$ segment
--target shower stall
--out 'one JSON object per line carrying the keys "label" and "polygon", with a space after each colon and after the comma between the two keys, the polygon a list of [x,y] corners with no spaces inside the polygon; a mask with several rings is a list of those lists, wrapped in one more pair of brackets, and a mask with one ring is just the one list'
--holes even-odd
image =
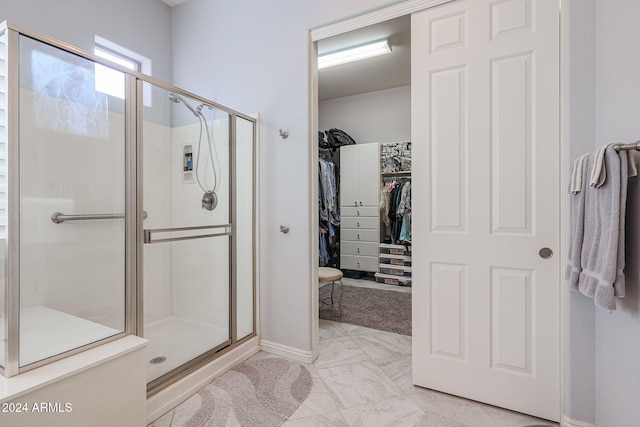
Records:
{"label": "shower stall", "polygon": [[0,260],[0,370],[7,378],[130,334],[148,338],[147,394],[151,395],[256,335],[256,119],[24,28],[3,22],[0,26]]}

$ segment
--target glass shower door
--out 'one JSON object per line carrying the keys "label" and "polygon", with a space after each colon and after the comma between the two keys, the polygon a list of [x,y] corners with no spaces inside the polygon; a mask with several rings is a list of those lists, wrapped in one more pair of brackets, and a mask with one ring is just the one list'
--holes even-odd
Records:
{"label": "glass shower door", "polygon": [[151,99],[153,107],[143,106],[143,208],[147,215],[143,222],[144,235],[143,256],[143,297],[144,315],[143,336],[149,340],[148,387],[150,391],[182,374],[185,370],[231,343],[230,310],[231,267],[230,251],[231,237],[229,148],[230,144],[230,118],[228,113],[206,105],[198,100],[149,83],[143,84],[146,99]]}
{"label": "glass shower door", "polygon": [[[19,368],[25,367],[74,349],[124,333],[126,278],[125,251],[126,166],[125,101],[96,90],[96,70],[101,66],[90,60],[25,36],[19,37],[19,261],[20,265],[19,316]],[[124,91],[125,74],[111,69],[115,76],[114,84]]]}

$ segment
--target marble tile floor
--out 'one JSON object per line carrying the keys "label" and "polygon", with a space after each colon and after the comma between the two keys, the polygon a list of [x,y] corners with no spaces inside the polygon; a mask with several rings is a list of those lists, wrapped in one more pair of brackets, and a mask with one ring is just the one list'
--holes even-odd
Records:
{"label": "marble tile floor", "polygon": [[[411,427],[415,426],[438,427],[558,427],[558,424],[465,399],[413,386],[411,376],[411,337],[348,324],[340,323],[321,319],[319,333],[319,356],[313,364],[306,364],[313,380],[313,387],[309,396],[282,426],[287,427],[307,427],[324,426],[347,427]],[[172,423],[172,410],[155,422],[153,427],[169,427]],[[253,358],[277,357],[260,351]]]}
{"label": "marble tile floor", "polygon": [[[554,423],[461,398],[413,386],[411,379],[411,337],[320,319],[319,357],[314,363],[307,366],[312,375],[314,383],[310,396],[285,423],[284,427],[341,426],[353,427],[357,426],[378,427],[386,426],[475,427],[498,427],[559,426]],[[271,357],[262,352],[253,357]]]}

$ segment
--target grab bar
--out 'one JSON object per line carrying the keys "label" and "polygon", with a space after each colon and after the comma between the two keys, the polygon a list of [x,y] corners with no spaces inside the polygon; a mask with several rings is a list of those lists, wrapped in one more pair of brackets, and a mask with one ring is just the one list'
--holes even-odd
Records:
{"label": "grab bar", "polygon": [[[60,212],[54,212],[51,216],[51,221],[56,224],[64,223],[62,222],[67,221],[94,220],[111,219],[121,219],[125,218],[125,214],[80,214],[66,215]],[[143,220],[147,219],[148,215],[146,211],[143,211]]]}

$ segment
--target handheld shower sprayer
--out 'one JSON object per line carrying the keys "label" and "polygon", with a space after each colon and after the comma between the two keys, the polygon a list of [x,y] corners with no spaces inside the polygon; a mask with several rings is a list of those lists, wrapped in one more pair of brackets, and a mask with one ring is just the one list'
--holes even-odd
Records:
{"label": "handheld shower sprayer", "polygon": [[200,108],[196,111],[185,99],[180,96],[173,93],[172,93],[168,95],[170,101],[171,101],[177,104],[181,103],[187,107],[194,115],[195,116],[199,118],[200,116]]}
{"label": "handheld shower sprayer", "polygon": [[[218,188],[220,179],[216,170],[217,153],[215,151],[215,143],[212,145],[212,138],[209,133],[209,130],[206,119],[201,109],[206,108],[213,111],[213,107],[202,103],[195,108],[179,95],[171,92],[168,96],[170,101],[177,104],[181,103],[191,111],[200,123],[200,137],[198,143],[198,153],[196,159],[196,165],[195,172],[196,180],[204,193],[201,202],[202,209],[211,210],[216,208],[218,202],[218,198],[216,192]],[[212,189],[205,188],[206,182],[206,170],[205,173],[205,185],[202,184],[199,174],[200,157],[203,128],[203,123],[206,130],[208,145],[209,155],[207,160],[210,160],[213,169],[214,183]]]}

